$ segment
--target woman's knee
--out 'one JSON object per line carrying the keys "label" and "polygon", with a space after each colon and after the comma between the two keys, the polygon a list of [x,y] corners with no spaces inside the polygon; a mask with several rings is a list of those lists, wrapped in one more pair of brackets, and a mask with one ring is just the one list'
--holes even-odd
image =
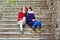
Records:
{"label": "woman's knee", "polygon": [[26,17],[22,17],[24,18],[21,20],[25,21],[26,19]]}
{"label": "woman's knee", "polygon": [[40,28],[41,26],[41,22],[39,20],[37,23],[37,27]]}

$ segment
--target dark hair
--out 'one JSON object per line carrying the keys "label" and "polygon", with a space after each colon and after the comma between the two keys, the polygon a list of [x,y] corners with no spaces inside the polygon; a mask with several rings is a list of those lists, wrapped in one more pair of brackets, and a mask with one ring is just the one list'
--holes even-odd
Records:
{"label": "dark hair", "polygon": [[32,12],[32,8],[30,7],[28,8],[31,9]]}
{"label": "dark hair", "polygon": [[26,8],[26,12],[28,12],[28,8],[24,7]]}
{"label": "dark hair", "polygon": [[21,12],[23,9],[24,8],[21,8]]}

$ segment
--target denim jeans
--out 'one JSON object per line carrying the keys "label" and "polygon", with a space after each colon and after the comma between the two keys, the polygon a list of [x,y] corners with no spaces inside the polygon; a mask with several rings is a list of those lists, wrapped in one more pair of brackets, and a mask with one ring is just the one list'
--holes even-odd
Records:
{"label": "denim jeans", "polygon": [[41,22],[39,21],[35,21],[32,27],[33,28],[41,28]]}

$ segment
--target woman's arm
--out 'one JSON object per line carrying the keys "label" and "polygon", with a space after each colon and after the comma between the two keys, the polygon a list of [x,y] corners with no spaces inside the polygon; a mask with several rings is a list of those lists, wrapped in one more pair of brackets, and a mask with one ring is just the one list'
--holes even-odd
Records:
{"label": "woman's arm", "polygon": [[20,10],[17,15],[17,21],[21,20]]}

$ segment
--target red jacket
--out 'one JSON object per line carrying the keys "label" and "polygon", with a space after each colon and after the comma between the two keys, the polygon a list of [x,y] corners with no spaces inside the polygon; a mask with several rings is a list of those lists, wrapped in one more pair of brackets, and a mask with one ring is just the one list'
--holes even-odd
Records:
{"label": "red jacket", "polygon": [[23,13],[19,11],[18,10],[18,15],[17,22],[21,20],[22,20],[23,17],[25,17],[25,13]]}

